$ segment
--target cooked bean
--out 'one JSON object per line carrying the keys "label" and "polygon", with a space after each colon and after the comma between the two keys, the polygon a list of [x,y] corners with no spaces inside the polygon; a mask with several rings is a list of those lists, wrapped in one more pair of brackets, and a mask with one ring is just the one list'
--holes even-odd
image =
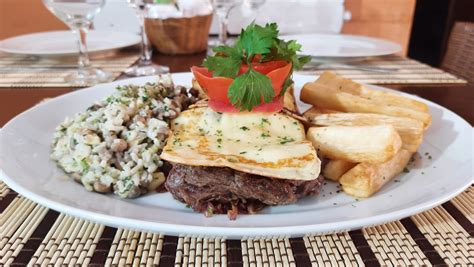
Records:
{"label": "cooked bean", "polygon": [[[160,76],[159,81],[141,86],[133,85],[119,86],[117,92],[109,96],[97,104],[67,120],[58,127],[53,143],[52,158],[78,182],[82,183],[88,190],[104,193],[112,192],[123,198],[133,198],[162,186],[165,179],[161,169],[163,162],[158,158],[169,132],[170,122],[192,103],[196,102],[195,92],[189,93],[185,87],[174,85],[170,76]],[[118,184],[123,185],[127,179],[126,185],[118,188]],[[106,175],[109,180],[102,180]],[[129,184],[132,176],[133,184]],[[156,123],[156,118],[162,122]],[[76,160],[80,156],[81,161]]]}
{"label": "cooked bean", "polygon": [[98,181],[95,181],[93,185],[94,191],[102,193],[107,193],[111,192],[111,187],[110,185],[108,186]]}
{"label": "cooked bean", "polygon": [[121,152],[127,149],[128,145],[128,144],[125,140],[121,139],[116,139],[112,142],[111,149],[112,151],[117,152]]}

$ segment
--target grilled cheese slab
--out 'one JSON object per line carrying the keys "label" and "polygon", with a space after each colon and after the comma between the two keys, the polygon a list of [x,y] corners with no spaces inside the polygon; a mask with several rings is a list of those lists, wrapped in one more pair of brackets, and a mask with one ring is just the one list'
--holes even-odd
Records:
{"label": "grilled cheese slab", "polygon": [[161,158],[172,162],[196,166],[229,167],[236,170],[268,177],[299,180],[312,180],[318,177],[320,170],[320,161],[312,144],[306,140],[303,125],[298,121],[286,115],[278,113],[216,113],[209,108],[202,107],[184,111],[172,123],[171,128],[172,132],[162,153]]}

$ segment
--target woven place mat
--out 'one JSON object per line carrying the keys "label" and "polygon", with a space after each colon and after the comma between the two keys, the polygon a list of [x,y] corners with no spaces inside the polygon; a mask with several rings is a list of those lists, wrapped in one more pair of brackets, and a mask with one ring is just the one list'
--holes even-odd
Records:
{"label": "woven place mat", "polygon": [[370,71],[366,71],[358,69],[352,69],[347,66],[342,66],[336,63],[330,64],[324,64],[316,68],[310,65],[298,73],[305,74],[318,75],[327,70],[333,71],[340,75],[358,82],[376,84],[452,84],[467,83],[466,81],[442,70],[435,68],[412,59],[396,56],[385,56],[381,57],[374,57],[364,61],[359,62],[345,63],[349,65],[373,68],[384,68],[397,70],[384,73]]}
{"label": "woven place mat", "polygon": [[[3,88],[21,87],[25,88],[40,87],[79,87],[79,86],[65,82],[64,77],[73,72],[77,63],[77,56],[61,57],[49,57],[23,56],[0,53],[0,90]],[[117,51],[97,55],[91,58],[91,64],[95,67],[101,68],[103,70],[112,73],[113,79],[117,78],[123,71],[137,61],[139,55],[135,52]],[[84,87],[89,85],[83,85]]]}
{"label": "woven place mat", "polygon": [[15,265],[43,266],[50,265],[58,266],[69,265],[98,266],[270,266],[326,266],[343,265],[347,266],[380,265],[386,266],[401,265],[472,265],[474,261],[474,206],[474,187],[472,186],[452,200],[430,210],[402,220],[354,231],[317,236],[307,236],[300,238],[257,239],[229,240],[214,238],[174,236],[109,227],[56,212],[35,203],[19,195],[0,181],[0,266]]}

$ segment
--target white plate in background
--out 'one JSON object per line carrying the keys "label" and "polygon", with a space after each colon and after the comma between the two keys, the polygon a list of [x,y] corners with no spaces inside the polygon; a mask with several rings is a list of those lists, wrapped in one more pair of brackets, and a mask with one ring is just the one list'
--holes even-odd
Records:
{"label": "white plate in background", "polygon": [[[49,31],[16,36],[0,41],[0,51],[15,54],[27,55],[46,56],[58,56],[78,54],[78,46],[74,34],[70,31]],[[109,51],[134,45],[140,43],[140,37],[134,33],[114,31],[93,30],[88,32],[87,37],[87,43],[88,51],[92,53]]]}
{"label": "white plate in background", "polygon": [[364,58],[374,56],[380,56],[393,54],[401,51],[401,46],[393,42],[381,39],[369,37],[343,34],[304,34],[288,35],[282,36],[283,39],[288,40],[296,40],[303,46],[301,54],[308,55],[317,58],[351,59],[352,58]]}
{"label": "white plate in background", "polygon": [[[354,229],[400,219],[428,209],[447,201],[461,192],[472,183],[472,127],[460,117],[447,109],[429,101],[411,95],[403,94],[428,104],[433,118],[432,124],[426,133],[425,140],[419,150],[420,157],[409,173],[403,173],[385,185],[380,191],[370,198],[357,200],[339,191],[335,183],[329,182],[323,188],[323,192],[317,196],[304,198],[292,205],[265,208],[261,213],[254,215],[239,215],[236,221],[230,221],[226,215],[216,215],[210,218],[186,208],[184,204],[173,199],[169,193],[152,193],[133,200],[124,200],[111,195],[105,195],[86,191],[83,186],[65,177],[64,173],[49,159],[50,145],[55,127],[67,117],[83,111],[95,101],[102,99],[112,93],[117,85],[138,84],[154,81],[156,77],[143,77],[103,84],[69,93],[47,101],[24,112],[8,122],[0,132],[0,176],[8,186],[22,195],[55,210],[108,225],[175,235],[221,236],[227,238],[293,236],[298,236]],[[294,75],[297,99],[303,83],[315,80],[314,76]],[[172,74],[176,84],[190,86],[192,74],[188,73]],[[299,101],[300,109],[308,108]]]}

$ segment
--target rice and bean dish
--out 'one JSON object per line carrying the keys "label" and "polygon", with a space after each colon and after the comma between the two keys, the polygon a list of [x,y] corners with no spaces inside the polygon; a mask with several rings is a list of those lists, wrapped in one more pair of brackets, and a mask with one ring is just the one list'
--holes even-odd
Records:
{"label": "rice and bean dish", "polygon": [[197,100],[197,92],[192,90],[188,92],[183,86],[174,86],[170,76],[160,76],[157,83],[151,83],[141,86],[134,85],[118,86],[116,92],[105,99],[89,107],[85,112],[79,113],[71,118],[67,118],[56,128],[52,145],[51,157],[65,172],[84,185],[87,190],[104,193],[111,192],[123,198],[133,198],[159,187],[166,179],[161,169],[163,162],[159,156],[168,136],[170,121],[177,117],[179,113]]}

